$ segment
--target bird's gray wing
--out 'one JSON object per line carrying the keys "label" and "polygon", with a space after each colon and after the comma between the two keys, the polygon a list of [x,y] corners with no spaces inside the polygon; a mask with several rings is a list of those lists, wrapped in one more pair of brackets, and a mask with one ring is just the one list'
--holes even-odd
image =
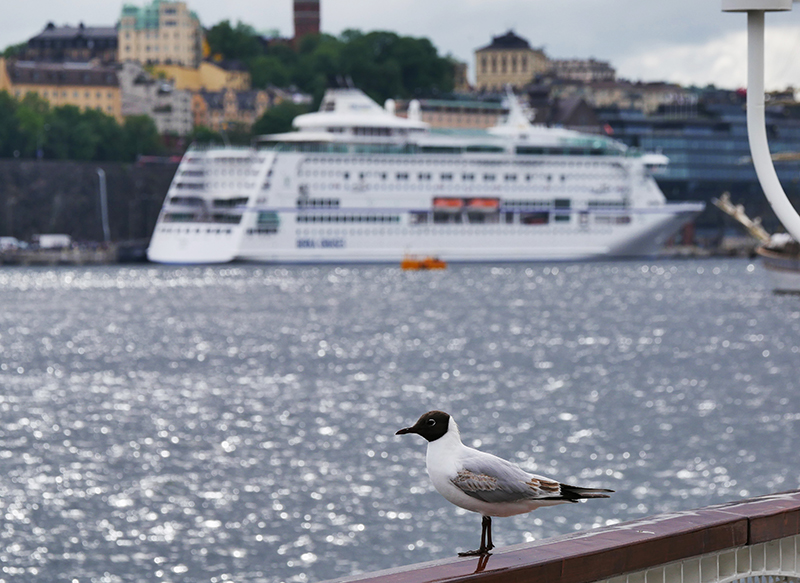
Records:
{"label": "bird's gray wing", "polygon": [[494,456],[487,455],[477,458],[464,459],[463,468],[451,481],[458,488],[471,497],[490,503],[505,503],[525,500],[544,499],[557,499],[561,498],[559,483],[540,476],[531,475],[514,465]]}

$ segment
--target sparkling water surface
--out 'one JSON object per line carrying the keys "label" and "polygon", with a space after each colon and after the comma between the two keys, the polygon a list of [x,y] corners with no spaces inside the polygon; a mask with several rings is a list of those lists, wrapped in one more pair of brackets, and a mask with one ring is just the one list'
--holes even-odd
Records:
{"label": "sparkling water surface", "polygon": [[424,466],[424,440],[393,434],[431,408],[447,410],[457,419],[465,442],[513,460],[525,468],[569,483],[616,489],[612,499],[542,509],[531,514],[494,521],[494,543],[503,546],[642,517],[800,487],[796,446],[800,431],[800,298],[770,294],[762,267],[743,259],[507,266],[456,266],[440,272],[403,272],[394,267],[121,267],[0,270],[0,582],[316,581],[454,555],[479,544],[480,517],[451,506],[431,488]]}

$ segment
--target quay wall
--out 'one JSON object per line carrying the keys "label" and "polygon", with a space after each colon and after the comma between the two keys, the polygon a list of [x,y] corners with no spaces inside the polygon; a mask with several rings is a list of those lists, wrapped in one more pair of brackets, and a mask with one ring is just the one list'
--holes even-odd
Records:
{"label": "quay wall", "polygon": [[61,233],[70,235],[74,241],[104,241],[100,206],[98,169],[102,169],[106,175],[110,234],[112,241],[148,239],[151,234],[170,183],[177,168],[177,162],[128,163],[0,159],[0,236],[10,236],[29,242],[34,234]]}

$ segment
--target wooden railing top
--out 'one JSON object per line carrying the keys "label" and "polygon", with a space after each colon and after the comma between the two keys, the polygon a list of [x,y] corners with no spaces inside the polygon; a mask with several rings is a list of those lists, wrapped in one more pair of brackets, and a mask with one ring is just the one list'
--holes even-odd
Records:
{"label": "wooden railing top", "polygon": [[662,514],[611,526],[494,550],[491,555],[479,558],[453,558],[418,564],[337,580],[341,583],[420,583],[474,581],[478,582],[589,583],[619,575],[705,554],[769,541],[800,534],[800,490],[797,490],[687,511]]}

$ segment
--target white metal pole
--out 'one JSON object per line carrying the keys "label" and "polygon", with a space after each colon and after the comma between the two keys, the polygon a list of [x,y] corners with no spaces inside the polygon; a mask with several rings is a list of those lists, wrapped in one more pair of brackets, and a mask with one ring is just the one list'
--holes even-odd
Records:
{"label": "white metal pole", "polygon": [[108,211],[106,185],[106,176],[104,170],[98,167],[97,172],[99,179],[99,191],[101,210],[101,217],[104,240],[106,243],[110,242],[110,235]]}
{"label": "white metal pole", "polygon": [[765,194],[778,218],[794,239],[800,242],[800,217],[789,201],[779,181],[770,155],[766,132],[765,115],[764,76],[764,26],[765,14],[763,10],[748,10],[748,74],[747,97],[747,124],[751,154],[759,181]]}

